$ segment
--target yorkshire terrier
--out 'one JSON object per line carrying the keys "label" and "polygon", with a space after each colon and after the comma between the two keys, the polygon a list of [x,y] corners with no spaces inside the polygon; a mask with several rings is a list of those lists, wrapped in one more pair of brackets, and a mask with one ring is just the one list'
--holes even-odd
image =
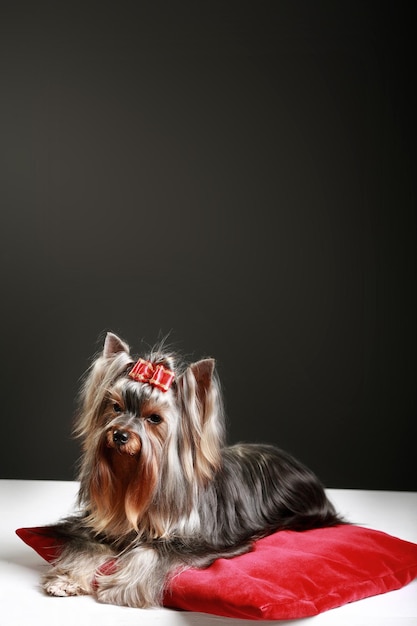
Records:
{"label": "yorkshire terrier", "polygon": [[139,360],[131,358],[129,346],[113,333],[107,333],[102,353],[92,364],[82,389],[82,403],[74,432],[84,441],[80,470],[79,511],[54,527],[56,536],[65,539],[65,549],[43,578],[43,586],[47,593],[57,596],[92,594],[101,602],[134,607],[161,606],[165,588],[174,574],[188,567],[205,568],[218,558],[229,558],[248,552],[255,540],[282,529],[300,531],[343,523],[325,494],[323,486],[314,473],[287,453],[270,445],[244,444],[225,446],[225,420],[220,386],[213,359],[206,359],[187,365],[161,345]]}

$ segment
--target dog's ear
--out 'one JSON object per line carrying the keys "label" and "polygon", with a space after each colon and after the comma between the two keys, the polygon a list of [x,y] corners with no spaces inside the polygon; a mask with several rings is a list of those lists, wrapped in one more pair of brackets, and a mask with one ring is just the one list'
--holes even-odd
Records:
{"label": "dog's ear", "polygon": [[115,334],[111,332],[108,332],[105,339],[103,350],[103,357],[107,358],[111,357],[118,353],[123,352],[130,354],[130,350],[128,345],[124,342]]}
{"label": "dog's ear", "polygon": [[76,420],[74,433],[81,437],[93,435],[100,418],[100,412],[109,389],[119,375],[123,374],[126,370],[127,365],[132,362],[128,345],[121,340],[117,335],[109,332],[106,336],[102,353],[95,358],[85,377],[82,390],[80,397],[81,403],[81,409]]}
{"label": "dog's ear", "polygon": [[224,442],[224,415],[219,382],[215,370],[215,359],[205,359],[191,364],[177,380],[178,397],[181,408],[181,417],[179,439],[180,455],[184,471],[190,482],[197,480],[202,485],[212,478],[213,472],[218,468],[220,461],[220,449]]}
{"label": "dog's ear", "polygon": [[200,401],[204,401],[204,397],[210,387],[212,380],[215,367],[215,360],[211,358],[207,358],[209,359],[204,359],[192,364],[190,368],[194,376],[196,382],[196,386],[197,394],[200,400]]}

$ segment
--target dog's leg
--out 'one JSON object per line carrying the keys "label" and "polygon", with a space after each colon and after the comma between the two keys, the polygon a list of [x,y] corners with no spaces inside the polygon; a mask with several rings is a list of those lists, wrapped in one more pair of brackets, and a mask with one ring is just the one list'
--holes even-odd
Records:
{"label": "dog's leg", "polygon": [[94,590],[96,572],[106,563],[115,556],[110,550],[98,545],[96,549],[91,549],[87,552],[74,552],[74,550],[67,549],[60,558],[55,561],[43,577],[42,582],[42,587],[49,595],[58,596],[67,596],[93,594]]}
{"label": "dog's leg", "polygon": [[98,575],[96,579],[96,597],[99,602],[140,608],[161,606],[165,582],[169,573],[179,565],[178,557],[171,558],[160,555],[156,549],[144,546],[139,546],[120,557],[117,561],[115,571],[109,575]]}
{"label": "dog's leg", "polygon": [[226,548],[218,551],[207,551],[198,556],[189,554],[185,557],[176,547],[169,548],[169,544],[156,546],[141,545],[127,552],[116,560],[110,575],[98,574],[96,580],[95,594],[99,602],[140,608],[153,607],[162,605],[164,590],[172,575],[187,567],[205,568],[218,558],[230,558],[247,552],[253,547],[249,541],[237,547]]}

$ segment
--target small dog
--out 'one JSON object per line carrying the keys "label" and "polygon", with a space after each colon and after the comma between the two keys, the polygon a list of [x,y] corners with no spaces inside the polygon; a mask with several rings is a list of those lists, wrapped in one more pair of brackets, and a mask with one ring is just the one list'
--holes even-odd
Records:
{"label": "small dog", "polygon": [[225,447],[225,422],[220,387],[213,359],[204,359],[187,366],[161,346],[142,359],[132,359],[128,345],[115,335],[107,333],[102,354],[94,361],[83,386],[81,408],[75,432],[84,441],[80,475],[79,512],[53,527],[57,536],[65,540],[65,549],[43,578],[43,586],[47,593],[57,596],[92,594],[101,602],[134,607],[161,606],[165,587],[174,574],[188,567],[204,568],[218,558],[230,558],[250,550],[254,540],[285,528],[300,531],[344,523],[327,498],[322,485],[313,473],[290,455],[270,445],[242,444]]}

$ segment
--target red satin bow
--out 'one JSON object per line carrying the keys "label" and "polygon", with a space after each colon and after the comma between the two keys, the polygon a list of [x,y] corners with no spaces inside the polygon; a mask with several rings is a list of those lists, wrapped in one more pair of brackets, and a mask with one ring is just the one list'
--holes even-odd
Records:
{"label": "red satin bow", "polygon": [[159,389],[164,392],[168,390],[174,380],[175,374],[160,364],[156,365],[150,362],[140,358],[130,371],[128,375],[133,379],[140,382],[147,383]]}

